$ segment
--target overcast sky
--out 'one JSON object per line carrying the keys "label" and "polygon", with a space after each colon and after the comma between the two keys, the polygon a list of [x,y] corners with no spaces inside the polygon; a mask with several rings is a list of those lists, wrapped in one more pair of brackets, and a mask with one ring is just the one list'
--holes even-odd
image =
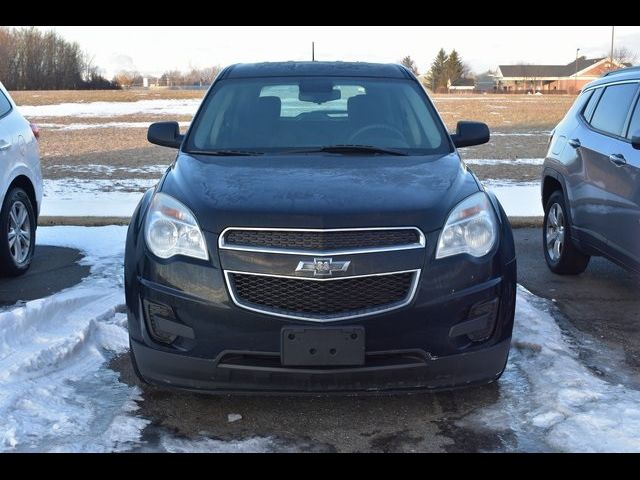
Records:
{"label": "overcast sky", "polygon": [[[455,48],[476,73],[504,63],[521,63],[567,64],[575,58],[577,48],[581,49],[580,54],[592,57],[605,55],[610,49],[611,27],[534,27],[530,26],[494,27],[228,27],[76,26],[39,27],[56,30],[67,39],[79,42],[83,49],[95,56],[95,61],[108,77],[122,69],[137,70],[145,74],[158,74],[170,69],[185,70],[189,68],[243,62],[311,59],[311,41],[316,41],[316,60],[356,60],[380,62],[396,62],[406,55],[410,55],[416,61],[421,72],[426,70],[440,47],[450,50]],[[640,27],[628,27],[615,28],[615,46],[626,46],[640,54]]]}

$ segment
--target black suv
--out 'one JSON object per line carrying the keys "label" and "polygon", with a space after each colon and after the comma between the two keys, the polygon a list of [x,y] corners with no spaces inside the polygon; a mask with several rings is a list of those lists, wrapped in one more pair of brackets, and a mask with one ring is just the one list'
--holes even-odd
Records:
{"label": "black suv", "polygon": [[542,185],[542,200],[545,212],[543,235],[544,254],[549,268],[558,274],[577,274],[584,271],[591,255],[603,255],[632,271],[640,273],[640,66],[612,72],[586,86],[566,116],[553,132],[543,170]]}
{"label": "black suv", "polygon": [[480,144],[489,140],[487,125],[461,121],[455,134],[449,135],[420,83],[402,66],[358,63],[293,62],[238,65],[224,69],[211,87],[184,138],[175,122],[152,124],[147,135],[151,142],[180,149],[176,159],[156,187],[144,196],[131,221],[126,245],[125,282],[132,359],[139,377],[152,383],[198,390],[293,392],[404,390],[458,386],[493,381],[500,376],[507,362],[514,316],[516,279],[514,244],[509,223],[496,197],[486,192],[458,156],[456,147]]}

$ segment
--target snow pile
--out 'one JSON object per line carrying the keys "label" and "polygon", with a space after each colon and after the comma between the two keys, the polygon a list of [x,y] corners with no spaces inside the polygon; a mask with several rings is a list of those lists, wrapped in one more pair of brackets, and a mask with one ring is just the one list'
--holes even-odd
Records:
{"label": "snow pile", "polygon": [[520,287],[518,298],[512,350],[507,370],[500,383],[500,398],[496,405],[478,411],[462,422],[492,430],[511,431],[521,438],[539,438],[551,449],[576,452],[640,452],[640,392],[622,385],[609,383],[595,376],[593,372],[580,362],[578,352],[572,347],[570,339],[565,336],[551,314],[535,306],[536,297]]}
{"label": "snow pile", "polygon": [[0,313],[0,419],[0,451],[114,451],[127,450],[140,441],[140,433],[149,421],[134,416],[139,391],[118,382],[116,373],[103,368],[105,361],[115,353],[127,351],[126,315],[122,313],[124,300],[122,288],[122,264],[126,227],[83,228],[79,227],[51,227],[38,229],[38,243],[79,248],[87,253],[82,263],[91,265],[91,275],[79,285],[47,298],[36,300]]}
{"label": "snow pile", "polygon": [[194,115],[202,99],[171,99],[163,100],[157,99],[155,100],[143,100],[132,102],[100,102],[78,103],[67,103],[43,105],[27,105],[18,107],[21,113],[26,117],[111,117],[137,114],[160,115]]}

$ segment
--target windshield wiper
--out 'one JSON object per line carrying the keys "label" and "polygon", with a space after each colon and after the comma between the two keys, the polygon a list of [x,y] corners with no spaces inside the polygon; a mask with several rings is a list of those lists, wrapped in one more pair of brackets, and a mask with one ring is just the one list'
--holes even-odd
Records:
{"label": "windshield wiper", "polygon": [[232,150],[201,150],[203,151],[197,150],[192,150],[187,153],[198,154],[216,156],[252,156],[263,155],[263,152],[254,151]]}
{"label": "windshield wiper", "polygon": [[333,145],[290,150],[282,152],[287,154],[310,153],[320,152],[346,154],[381,154],[403,156],[408,156],[408,154],[400,150],[390,148],[378,147],[370,145],[362,145],[339,144]]}

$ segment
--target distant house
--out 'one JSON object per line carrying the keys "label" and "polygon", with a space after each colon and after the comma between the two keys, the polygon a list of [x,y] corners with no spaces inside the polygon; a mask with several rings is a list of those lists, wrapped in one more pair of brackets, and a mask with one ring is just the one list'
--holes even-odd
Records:
{"label": "distant house", "polygon": [[448,82],[448,88],[450,92],[456,93],[472,93],[475,88],[475,80],[472,78],[460,78],[452,82]]}
{"label": "distant house", "polygon": [[496,81],[496,91],[501,92],[540,92],[544,93],[563,92],[575,93],[580,90],[588,83],[600,77],[606,72],[625,67],[630,65],[610,61],[609,57],[589,59],[583,57],[566,65],[500,65],[497,70]]}

